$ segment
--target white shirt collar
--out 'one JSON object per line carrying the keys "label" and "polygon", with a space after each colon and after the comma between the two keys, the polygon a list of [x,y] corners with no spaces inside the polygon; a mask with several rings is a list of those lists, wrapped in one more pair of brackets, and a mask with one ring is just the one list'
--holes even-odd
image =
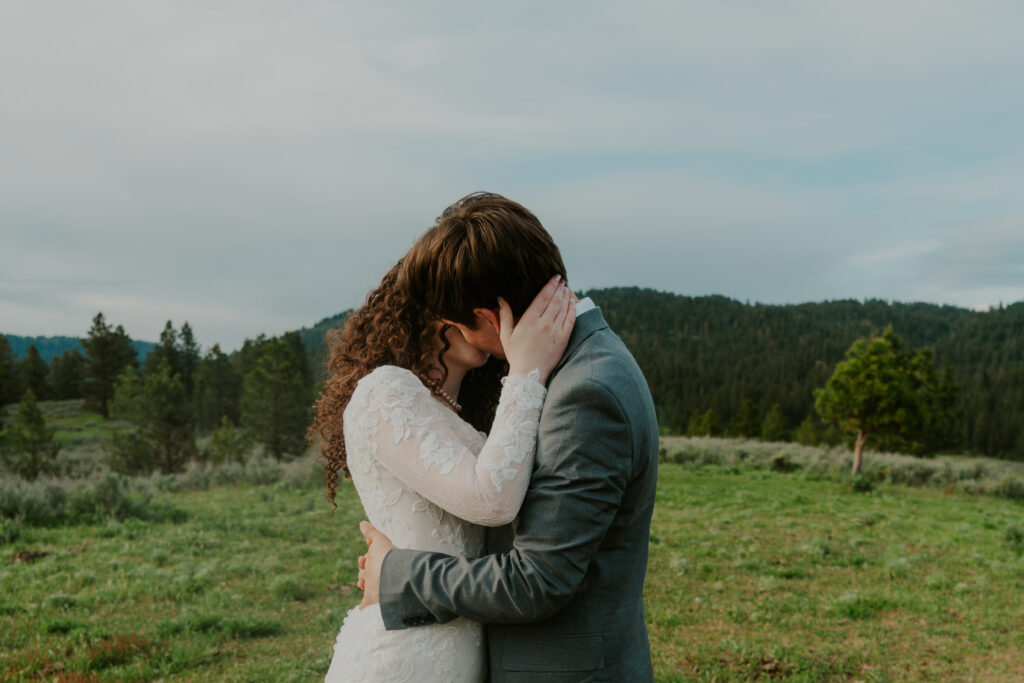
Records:
{"label": "white shirt collar", "polygon": [[575,307],[577,319],[582,314],[587,312],[596,308],[596,304],[592,301],[590,297],[585,297],[577,302]]}

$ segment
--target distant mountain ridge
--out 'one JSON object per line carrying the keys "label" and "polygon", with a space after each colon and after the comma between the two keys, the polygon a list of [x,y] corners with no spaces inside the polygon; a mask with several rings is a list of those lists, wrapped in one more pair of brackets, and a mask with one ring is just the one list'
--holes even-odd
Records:
{"label": "distant mountain ridge", "polygon": [[314,381],[318,381],[326,376],[326,365],[328,354],[326,335],[330,330],[341,328],[352,310],[347,310],[338,314],[324,318],[309,328],[303,327],[298,331],[309,356],[310,360],[310,366],[313,370]]}
{"label": "distant mountain ridge", "polygon": [[[34,345],[44,361],[49,363],[53,357],[58,357],[65,351],[77,350],[82,354],[81,338],[65,336],[38,336],[34,337],[4,334],[8,341],[14,354],[18,357],[22,357],[27,353],[29,346]],[[131,340],[140,361],[154,348],[155,344],[151,342],[136,340]]]}

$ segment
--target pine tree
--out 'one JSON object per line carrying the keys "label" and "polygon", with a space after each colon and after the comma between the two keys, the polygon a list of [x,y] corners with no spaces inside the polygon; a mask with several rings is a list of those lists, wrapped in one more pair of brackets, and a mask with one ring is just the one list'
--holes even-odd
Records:
{"label": "pine tree", "polygon": [[82,385],[84,381],[84,371],[85,361],[78,349],[64,350],[60,356],[54,356],[50,364],[48,382],[53,393],[53,398],[60,400],[76,399],[82,397]]}
{"label": "pine tree", "polygon": [[57,469],[56,457],[60,449],[60,445],[54,441],[54,430],[47,427],[45,418],[39,407],[32,389],[27,389],[18,407],[14,422],[7,430],[14,447],[12,452],[7,455],[7,468],[22,477],[28,479],[35,479],[42,475],[51,475],[56,473]]}
{"label": "pine tree", "polygon": [[799,427],[796,434],[796,441],[802,445],[811,446],[817,446],[821,441],[821,433],[816,419],[812,415],[808,414]]}
{"label": "pine tree", "polygon": [[903,343],[890,326],[882,336],[860,339],[853,344],[824,387],[815,392],[817,410],[824,420],[838,424],[840,428],[854,436],[853,475],[860,471],[864,446],[870,437],[878,448],[921,454],[932,452],[945,437],[936,434],[952,421],[951,413],[956,391],[955,387],[938,379],[930,348],[915,353],[903,350]]}
{"label": "pine tree", "polygon": [[229,357],[215,344],[201,361],[196,372],[195,389],[199,429],[204,430],[215,429],[225,417],[233,424],[238,424],[240,416],[241,379],[238,375]]}
{"label": "pine tree", "polygon": [[217,464],[228,462],[244,463],[248,452],[251,448],[251,442],[246,433],[236,427],[228,418],[223,417],[220,426],[211,434],[209,446],[205,454],[206,458],[212,463]]}
{"label": "pine tree", "polygon": [[729,431],[732,435],[752,439],[758,438],[761,430],[761,421],[758,415],[757,409],[753,401],[749,399],[744,399],[741,404],[739,409],[730,424]]}
{"label": "pine tree", "polygon": [[144,385],[142,378],[137,369],[128,366],[117,380],[114,392],[109,404],[109,415],[114,420],[127,423],[128,430],[117,424],[109,425],[106,437],[106,448],[108,452],[108,463],[113,470],[125,474],[148,474],[154,467],[149,447],[142,435],[139,426],[141,420]]}
{"label": "pine tree", "polygon": [[110,434],[111,467],[118,471],[131,474],[146,473],[156,469],[167,474],[180,471],[188,460],[196,456],[194,420],[191,409],[185,399],[184,388],[178,375],[172,375],[168,364],[164,361],[150,369],[144,380],[132,369],[127,370],[119,379],[115,395],[111,402],[111,413],[115,418],[128,421],[132,427],[129,431],[117,430]]}
{"label": "pine tree", "polygon": [[49,398],[49,388],[46,383],[49,368],[41,356],[36,346],[33,344],[28,347],[26,354],[18,363],[17,370],[19,389],[23,395],[26,390],[31,390],[36,398],[43,400]]}
{"label": "pine tree", "polygon": [[161,364],[167,364],[171,375],[181,375],[181,364],[180,351],[177,331],[174,329],[172,321],[168,320],[161,334],[158,342],[146,357],[143,365],[145,374],[159,371]]}
{"label": "pine tree", "polygon": [[685,436],[692,437],[701,436],[701,415],[695,411],[690,414],[685,432]]}
{"label": "pine tree", "polygon": [[16,358],[6,337],[0,333],[0,407],[18,401],[18,387],[16,367]]}
{"label": "pine tree", "polygon": [[780,405],[776,403],[770,409],[762,422],[760,435],[762,440],[771,442],[782,441],[789,441],[789,428],[787,424]]}
{"label": "pine tree", "polygon": [[308,381],[308,364],[300,339],[297,347],[285,336],[279,339],[271,339],[262,345],[260,356],[254,367],[244,378],[241,408],[243,425],[277,460],[287,455],[299,455],[305,448],[305,432],[310,419],[310,401]]}
{"label": "pine tree", "polygon": [[82,346],[85,352],[85,380],[83,388],[83,394],[87,400],[87,407],[101,413],[104,417],[108,417],[108,402],[112,398],[117,379],[126,367],[137,367],[137,355],[133,344],[121,325],[112,330],[107,324],[102,313],[98,313],[95,317],[87,338],[82,339]]}
{"label": "pine tree", "polygon": [[156,371],[147,375],[144,388],[140,429],[151,450],[154,464],[164,473],[180,471],[188,460],[196,456],[194,417],[191,407],[186,397],[184,386],[179,376],[171,373],[170,367],[163,363]]}
{"label": "pine tree", "polygon": [[706,412],[701,415],[697,424],[698,436],[718,436],[721,430],[719,421],[714,410],[709,408]]}
{"label": "pine tree", "polygon": [[200,348],[195,340],[193,332],[187,320],[182,326],[180,331],[179,358],[181,379],[187,398],[193,401],[197,369],[201,361]]}

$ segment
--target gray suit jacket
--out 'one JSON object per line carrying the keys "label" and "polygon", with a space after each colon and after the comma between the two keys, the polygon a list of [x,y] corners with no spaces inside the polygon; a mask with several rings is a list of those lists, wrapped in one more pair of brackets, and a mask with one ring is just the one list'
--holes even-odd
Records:
{"label": "gray suit jacket", "polygon": [[390,630],[447,621],[459,616],[487,623],[491,681],[649,681],[653,678],[642,598],[657,474],[658,432],[654,407],[645,379],[631,355],[597,309],[579,315],[566,352],[550,378],[541,418],[537,454],[529,487],[516,524],[489,530],[487,555],[476,560],[429,552],[396,549],[387,554],[382,568],[380,602],[385,625]]}

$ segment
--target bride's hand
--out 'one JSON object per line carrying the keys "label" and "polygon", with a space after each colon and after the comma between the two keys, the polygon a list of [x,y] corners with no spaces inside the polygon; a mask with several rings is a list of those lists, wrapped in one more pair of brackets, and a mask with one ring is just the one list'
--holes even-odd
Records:
{"label": "bride's hand", "polygon": [[507,301],[499,299],[500,330],[499,334],[503,349],[510,366],[510,373],[528,373],[536,369],[540,372],[540,380],[543,385],[565,350],[575,321],[574,306],[575,297],[558,276],[554,276],[535,298],[518,322],[514,322],[512,311]]}

